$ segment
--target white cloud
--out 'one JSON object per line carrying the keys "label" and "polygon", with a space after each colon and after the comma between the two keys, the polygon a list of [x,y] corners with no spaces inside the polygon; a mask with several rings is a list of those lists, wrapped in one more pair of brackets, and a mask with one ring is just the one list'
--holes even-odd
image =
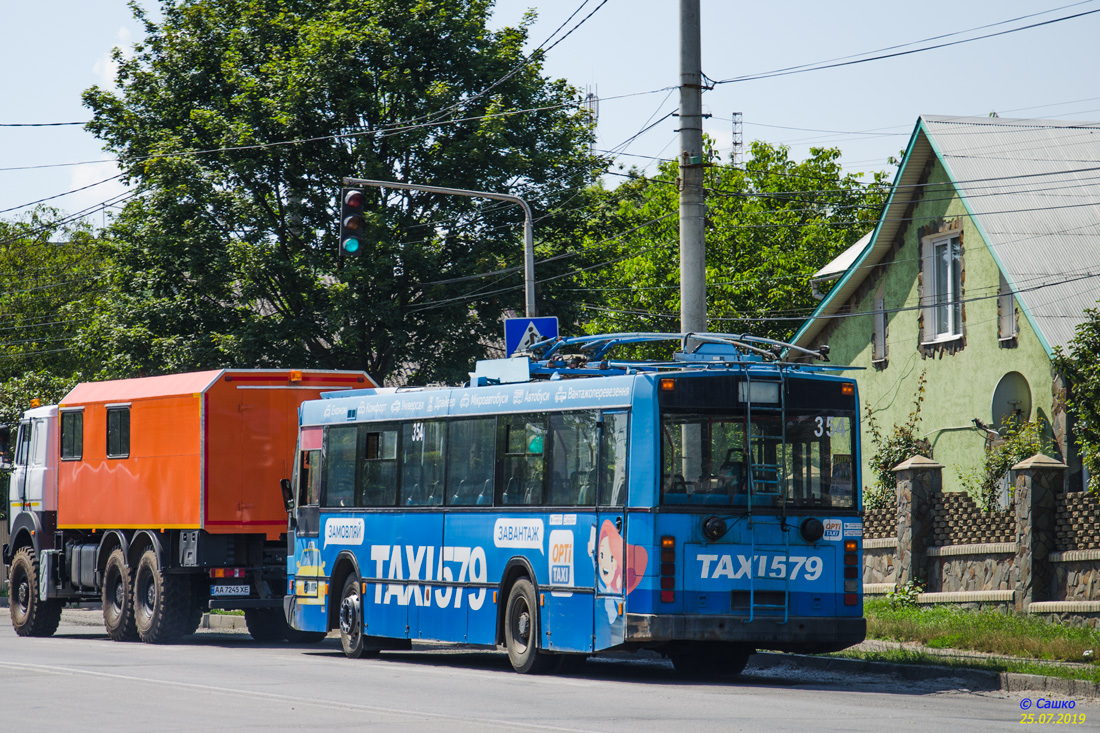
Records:
{"label": "white cloud", "polygon": [[[99,86],[110,89],[114,89],[118,63],[113,59],[113,47],[103,53],[93,64],[92,71]],[[114,46],[121,48],[124,58],[129,58],[132,54],[131,34],[128,28],[120,27],[116,33]]]}

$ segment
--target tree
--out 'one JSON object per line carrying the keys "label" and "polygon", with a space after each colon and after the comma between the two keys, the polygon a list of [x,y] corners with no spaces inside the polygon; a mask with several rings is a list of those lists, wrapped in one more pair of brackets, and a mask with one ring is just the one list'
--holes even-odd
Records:
{"label": "tree", "polygon": [[78,332],[97,297],[103,290],[107,270],[100,244],[86,226],[63,227],[52,223],[60,219],[59,211],[40,207],[17,221],[0,221],[0,327],[0,392],[8,380],[28,373],[43,372],[67,377],[89,366],[86,355],[75,346]]}
{"label": "tree", "polygon": [[[799,163],[790,160],[788,148],[755,141],[743,169],[718,162],[712,146],[707,155],[713,164],[707,168],[706,262],[708,325],[711,331],[742,332],[782,339],[788,338],[816,305],[809,283],[811,275],[873,227],[888,190],[884,173],[875,173],[871,184],[862,184],[856,174],[844,174],[839,164],[840,150],[813,148],[809,159]],[[675,163],[668,162],[651,179],[634,175],[608,195],[618,204],[611,216],[617,230],[631,232],[606,244],[604,230],[588,240],[591,271],[583,278],[593,318],[588,327],[593,331],[673,331],[679,328],[679,294],[678,171]]]}
{"label": "tree", "polygon": [[[486,342],[499,338],[501,312],[522,305],[522,273],[497,271],[522,263],[522,214],[515,206],[436,194],[370,189],[364,256],[337,261],[335,240],[340,178],[347,176],[517,193],[543,216],[591,181],[598,163],[589,152],[590,118],[580,110],[577,90],[541,75],[540,59],[522,57],[527,27],[487,30],[491,0],[369,0],[352,4],[327,0],[166,0],[159,24],[133,6],[147,33],[130,60],[117,51],[119,93],[92,87],[83,97],[95,116],[89,127],[117,154],[136,194],[111,227],[115,293],[85,333],[86,344],[105,356],[110,373],[122,375],[225,366],[306,366],[365,369],[378,379],[401,373],[412,380],[461,379]],[[552,238],[553,216],[540,225],[539,234]]]}
{"label": "tree", "polygon": [[1090,308],[1085,311],[1083,321],[1076,327],[1074,336],[1064,348],[1057,346],[1053,362],[1057,371],[1064,376],[1068,385],[1066,404],[1070,415],[1074,418],[1073,431],[1083,464],[1089,475],[1087,488],[1095,494],[1100,494],[1100,363],[1096,356],[1100,351],[1100,308]]}

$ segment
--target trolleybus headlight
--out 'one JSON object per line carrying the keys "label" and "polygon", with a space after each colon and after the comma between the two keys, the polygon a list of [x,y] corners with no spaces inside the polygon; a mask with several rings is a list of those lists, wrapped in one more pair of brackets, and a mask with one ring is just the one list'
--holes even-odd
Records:
{"label": "trolleybus headlight", "polygon": [[717,541],[723,537],[728,530],[726,523],[722,518],[716,516],[712,516],[703,521],[703,533],[707,539],[713,542]]}
{"label": "trolleybus headlight", "polygon": [[816,518],[811,517],[804,519],[799,528],[800,534],[804,541],[810,543],[814,543],[822,539],[824,532],[824,525],[822,521]]}

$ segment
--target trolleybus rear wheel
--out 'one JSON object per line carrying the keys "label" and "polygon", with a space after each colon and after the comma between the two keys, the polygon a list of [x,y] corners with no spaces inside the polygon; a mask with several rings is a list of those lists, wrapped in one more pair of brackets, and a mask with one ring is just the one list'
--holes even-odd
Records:
{"label": "trolleybus rear wheel", "polygon": [[540,636],[537,599],[534,587],[530,581],[524,577],[515,582],[509,594],[505,611],[505,641],[510,661],[515,671],[522,673],[543,674],[551,671],[561,660],[554,655],[541,651],[538,647]]}
{"label": "trolleybus rear wheel", "polygon": [[731,676],[740,674],[745,668],[753,650],[732,644],[708,644],[704,646],[690,646],[670,652],[669,655],[677,672],[688,677]]}
{"label": "trolleybus rear wheel", "polygon": [[133,576],[128,566],[123,551],[117,547],[109,556],[104,571],[104,582],[102,590],[102,609],[105,629],[110,639],[117,641],[132,641],[138,638],[135,622],[132,588]]}

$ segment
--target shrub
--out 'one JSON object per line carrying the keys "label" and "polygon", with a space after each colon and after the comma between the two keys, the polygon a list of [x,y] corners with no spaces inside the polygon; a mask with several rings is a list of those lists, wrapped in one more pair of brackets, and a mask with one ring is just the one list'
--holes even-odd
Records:
{"label": "shrub", "polygon": [[[959,472],[960,482],[983,510],[990,511],[996,507],[1001,482],[1013,465],[1038,453],[1052,453],[1051,439],[1043,435],[1042,426],[1038,421],[1023,422],[1011,419],[1001,425],[999,438],[986,452],[980,469],[967,473]],[[1009,485],[1009,498],[1013,495],[1014,486]]]}
{"label": "shrub", "polygon": [[912,410],[904,423],[900,425],[895,424],[888,435],[884,435],[870,404],[866,404],[866,425],[873,449],[869,463],[874,480],[872,485],[864,489],[864,506],[868,509],[882,508],[895,496],[897,481],[892,468],[916,454],[931,458],[931,445],[928,440],[918,437],[917,430],[921,419],[920,414],[926,387],[926,376],[923,370],[918,379]]}

